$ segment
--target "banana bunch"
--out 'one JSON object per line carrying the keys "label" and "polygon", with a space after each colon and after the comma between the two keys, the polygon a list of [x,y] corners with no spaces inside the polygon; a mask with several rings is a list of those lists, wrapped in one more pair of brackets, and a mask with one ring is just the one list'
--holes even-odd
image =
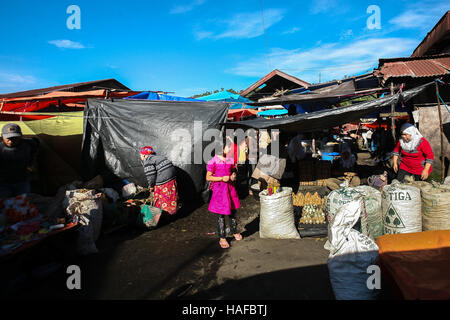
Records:
{"label": "banana bunch", "polygon": [[322,203],[321,204],[324,209],[326,206],[327,198],[325,195],[322,199]]}
{"label": "banana bunch", "polygon": [[316,191],[312,196],[309,192],[305,195],[304,205],[319,205],[319,207],[322,203],[322,200]]}
{"label": "banana bunch", "polygon": [[311,204],[309,205],[305,205],[302,210],[302,216],[299,222],[301,224],[322,224],[326,223],[325,216],[321,205]]}
{"label": "banana bunch", "polygon": [[302,207],[308,205],[316,205],[320,206],[324,205],[326,201],[326,197],[322,199],[318,194],[317,192],[313,194],[312,196],[310,192],[309,192],[304,195],[300,192],[296,195],[297,194],[292,193],[293,201],[293,205],[296,206]]}
{"label": "banana bunch", "polygon": [[298,194],[292,193],[293,203],[294,206],[302,207],[303,205],[304,200],[304,196],[303,194],[299,192]]}

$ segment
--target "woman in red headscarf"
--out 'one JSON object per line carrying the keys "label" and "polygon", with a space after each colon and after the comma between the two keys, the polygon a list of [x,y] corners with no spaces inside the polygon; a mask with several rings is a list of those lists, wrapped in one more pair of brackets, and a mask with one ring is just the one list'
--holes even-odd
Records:
{"label": "woman in red headscarf", "polygon": [[154,191],[154,200],[153,205],[172,215],[177,212],[178,199],[176,177],[176,172],[175,168],[170,160],[163,156],[158,155],[154,152],[153,148],[149,146],[144,146],[139,153],[144,167],[144,171],[151,191]]}

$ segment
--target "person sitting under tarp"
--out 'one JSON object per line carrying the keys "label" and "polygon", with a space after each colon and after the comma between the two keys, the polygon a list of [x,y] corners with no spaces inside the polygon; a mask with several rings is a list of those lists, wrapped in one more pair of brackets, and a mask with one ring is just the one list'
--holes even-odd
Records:
{"label": "person sitting under tarp", "polygon": [[340,154],[339,167],[337,171],[339,178],[330,178],[326,180],[326,185],[330,190],[334,190],[339,188],[340,184],[347,180],[349,186],[354,187],[359,186],[361,182],[359,177],[357,175],[357,166],[356,159],[355,155],[351,152],[350,146],[345,144]]}
{"label": "person sitting under tarp", "polygon": [[37,153],[39,142],[37,139],[26,140],[22,138],[22,133],[20,128],[17,124],[9,123],[2,127],[2,137],[3,141],[0,144],[0,198],[5,198],[14,197],[21,194],[30,193],[31,189],[30,182],[30,175]]}
{"label": "person sitting under tarp", "polygon": [[146,177],[149,185],[150,191],[154,191],[154,200],[153,205],[170,214],[173,215],[177,212],[178,200],[178,193],[176,179],[176,170],[171,161],[161,155],[157,155],[151,146],[146,146],[141,149],[140,154]]}

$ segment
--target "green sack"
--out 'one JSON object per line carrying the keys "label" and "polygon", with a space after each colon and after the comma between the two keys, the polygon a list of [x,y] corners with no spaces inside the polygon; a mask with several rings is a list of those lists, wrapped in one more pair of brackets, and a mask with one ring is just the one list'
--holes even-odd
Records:
{"label": "green sack", "polygon": [[141,210],[139,215],[138,218],[137,224],[140,226],[147,228],[151,228],[156,227],[159,221],[162,211],[161,209],[156,207],[144,204],[145,205],[141,205]]}

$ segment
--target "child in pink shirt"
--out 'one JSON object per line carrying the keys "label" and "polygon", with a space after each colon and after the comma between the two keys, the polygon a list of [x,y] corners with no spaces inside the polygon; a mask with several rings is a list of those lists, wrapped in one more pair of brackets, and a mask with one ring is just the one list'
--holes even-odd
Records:
{"label": "child in pink shirt", "polygon": [[225,216],[229,216],[230,220],[230,229],[236,240],[242,240],[242,235],[237,232],[237,225],[235,215],[236,210],[240,207],[240,203],[234,183],[236,179],[236,166],[234,162],[234,157],[228,157],[230,146],[224,146],[222,155],[216,155],[207,163],[207,173],[206,180],[211,183],[212,195],[208,210],[217,214],[217,222],[219,242],[222,248],[228,248],[229,244],[226,239],[225,222]]}

